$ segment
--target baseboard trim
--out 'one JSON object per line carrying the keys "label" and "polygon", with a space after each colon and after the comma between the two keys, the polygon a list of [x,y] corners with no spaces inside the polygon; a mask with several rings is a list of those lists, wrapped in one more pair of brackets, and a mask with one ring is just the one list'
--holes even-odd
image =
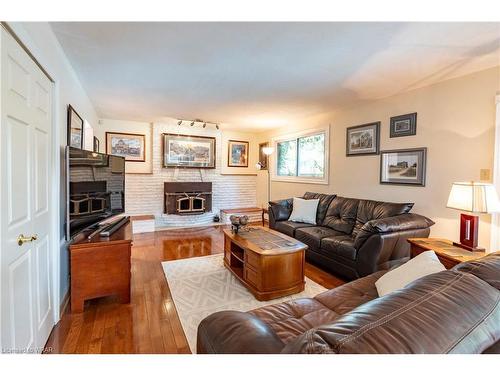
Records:
{"label": "baseboard trim", "polygon": [[70,291],[68,287],[68,291],[65,294],[62,300],[62,302],[60,306],[59,316],[62,317],[67,308],[69,304],[70,298]]}

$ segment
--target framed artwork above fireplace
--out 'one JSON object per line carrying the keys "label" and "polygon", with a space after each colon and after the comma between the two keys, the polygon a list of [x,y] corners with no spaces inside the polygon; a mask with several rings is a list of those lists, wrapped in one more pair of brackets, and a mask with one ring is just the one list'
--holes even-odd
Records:
{"label": "framed artwork above fireplace", "polygon": [[163,167],[170,167],[195,168],[215,168],[216,148],[216,139],[213,137],[173,134],[169,134],[163,133]]}

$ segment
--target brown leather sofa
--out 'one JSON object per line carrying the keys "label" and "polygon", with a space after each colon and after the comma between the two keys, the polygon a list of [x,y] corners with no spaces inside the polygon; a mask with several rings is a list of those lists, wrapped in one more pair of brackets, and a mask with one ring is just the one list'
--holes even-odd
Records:
{"label": "brown leather sofa", "polygon": [[404,288],[379,298],[374,283],[385,271],[381,271],[320,294],[313,298],[296,299],[289,302],[267,306],[248,312],[224,311],[215,313],[204,319],[198,327],[197,353],[302,353],[336,353],[340,354],[355,353],[500,353],[500,252],[489,255],[478,260],[460,264],[452,269],[429,275],[414,281]]}
{"label": "brown leather sofa", "polygon": [[410,247],[406,239],[414,237],[428,237],[433,221],[423,216],[409,213],[414,203],[391,203],[340,197],[340,196],[306,192],[303,199],[319,199],[316,221],[317,225],[289,221],[293,206],[293,199],[288,199],[269,202],[269,227],[295,238],[309,246],[306,252],[306,259],[348,279],[353,279],[365,276],[382,269],[386,269],[409,258]]}

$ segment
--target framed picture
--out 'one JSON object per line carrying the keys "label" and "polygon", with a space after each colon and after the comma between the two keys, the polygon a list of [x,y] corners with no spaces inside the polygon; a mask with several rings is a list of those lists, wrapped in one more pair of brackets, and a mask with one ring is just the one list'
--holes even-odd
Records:
{"label": "framed picture", "polygon": [[385,151],[381,151],[380,162],[380,184],[386,184],[412,185],[419,186],[425,186],[426,166],[426,160],[427,148],[415,148],[413,149],[406,149]]}
{"label": "framed picture", "polygon": [[204,168],[215,168],[216,144],[216,139],[213,137],[208,137],[187,135],[171,134],[163,134],[163,163],[164,167]]}
{"label": "framed picture", "polygon": [[417,113],[412,113],[393,117],[390,118],[390,138],[408,136],[416,135],[416,129]]}
{"label": "framed picture", "polygon": [[260,170],[267,170],[268,168],[269,156],[264,153],[263,150],[265,147],[269,147],[269,142],[259,143],[259,162],[261,166]]}
{"label": "framed picture", "polygon": [[95,152],[99,152],[100,146],[100,142],[98,138],[94,136],[93,139],[93,151]]}
{"label": "framed picture", "polygon": [[122,133],[114,132],[106,132],[106,153],[117,156],[125,157],[125,161],[130,162],[145,162],[145,135],[143,134]]}
{"label": "framed picture", "polygon": [[380,122],[370,123],[347,128],[346,139],[346,156],[370,155],[379,153],[380,126]]}
{"label": "framed picture", "polygon": [[250,142],[244,141],[228,140],[228,167],[248,167],[249,143]]}
{"label": "framed picture", "polygon": [[83,147],[83,143],[84,135],[83,137],[84,127],[84,121],[82,117],[77,113],[71,105],[68,105],[67,118],[67,143],[69,146],[82,149]]}

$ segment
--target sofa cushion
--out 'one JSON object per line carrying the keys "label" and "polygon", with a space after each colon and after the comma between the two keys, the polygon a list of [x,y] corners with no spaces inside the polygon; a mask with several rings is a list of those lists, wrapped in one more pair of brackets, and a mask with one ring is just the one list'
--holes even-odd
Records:
{"label": "sofa cushion", "polygon": [[327,194],[316,193],[310,192],[306,192],[303,197],[303,199],[319,199],[319,202],[316,215],[316,225],[322,225],[327,211],[331,202],[337,196],[334,194],[331,195]]}
{"label": "sofa cushion", "polygon": [[436,255],[434,251],[425,251],[402,265],[388,272],[379,279],[375,284],[379,296],[383,296],[392,292],[403,288],[410,283],[420,278],[430,274],[440,272],[446,269]]}
{"label": "sofa cushion", "polygon": [[290,216],[287,220],[295,222],[307,223],[316,225],[317,209],[318,209],[319,199],[311,199],[293,198],[293,208]]}
{"label": "sofa cushion", "polygon": [[407,213],[411,210],[414,204],[412,203],[399,203],[383,202],[368,200],[360,200],[357,208],[356,223],[352,235],[354,239],[365,223],[371,220],[395,216]]}
{"label": "sofa cushion", "polygon": [[332,322],[339,317],[360,305],[378,297],[374,284],[377,279],[387,271],[381,271],[376,273],[322,293],[313,298],[304,298],[278,304],[262,307],[248,312],[257,317],[268,325],[284,343],[288,343],[298,336],[312,328]]}
{"label": "sofa cushion", "polygon": [[388,271],[383,270],[364,277],[319,294],[314,298],[326,306],[337,314],[342,315],[361,305],[378,297],[377,291],[375,285],[376,281]]}
{"label": "sofa cushion", "polygon": [[278,221],[280,222],[276,222],[275,227],[274,229],[291,237],[294,237],[296,229],[301,228],[309,227],[313,227],[314,225],[312,224],[302,223],[287,221]]}
{"label": "sofa cushion", "polygon": [[353,238],[349,235],[341,235],[339,236],[335,236],[323,238],[320,246],[323,253],[328,254],[333,254],[338,255],[351,260],[356,260],[356,250],[354,246],[354,242]]}
{"label": "sofa cushion", "polygon": [[486,282],[500,291],[500,278],[499,274],[500,264],[500,251],[498,252],[491,253],[487,256],[476,260],[466,262],[462,262],[455,266],[454,270],[466,273],[470,273]]}
{"label": "sofa cushion", "polygon": [[319,248],[320,246],[321,240],[325,237],[340,235],[343,234],[327,227],[317,226],[311,227],[299,228],[295,231],[295,238],[313,248]]}
{"label": "sofa cushion", "polygon": [[447,270],[420,278],[403,289],[368,302],[343,315],[330,324],[314,328],[287,344],[282,353],[297,353],[384,354],[395,353],[399,354],[480,353],[495,344],[500,338],[499,324],[500,320],[500,294],[498,290],[477,277],[466,273],[454,270]]}
{"label": "sofa cushion", "polygon": [[330,204],[326,213],[323,225],[329,227],[345,234],[351,234],[355,224],[357,211],[359,200],[337,196]]}
{"label": "sofa cushion", "polygon": [[267,324],[284,343],[287,343],[308,330],[317,326],[319,321],[325,324],[333,321],[340,316],[313,298],[303,298],[287,302],[263,307],[255,310],[249,311],[250,314],[255,316]]}

